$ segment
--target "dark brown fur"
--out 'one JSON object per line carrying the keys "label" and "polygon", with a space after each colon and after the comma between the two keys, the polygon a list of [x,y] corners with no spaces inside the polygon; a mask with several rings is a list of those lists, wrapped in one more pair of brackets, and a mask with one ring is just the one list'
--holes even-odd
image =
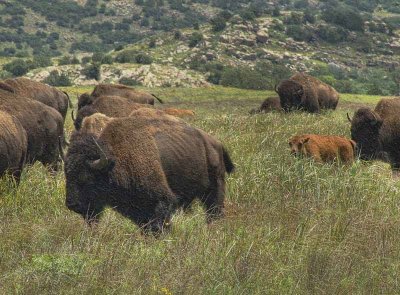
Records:
{"label": "dark brown fur", "polygon": [[40,161],[45,165],[51,165],[52,168],[56,168],[59,160],[59,138],[64,138],[63,125],[63,119],[58,111],[37,101],[11,93],[0,89],[0,110],[5,112],[17,118],[27,133],[28,144],[27,153],[27,162],[32,163],[36,161]]}
{"label": "dark brown fur", "polygon": [[[89,219],[94,218],[102,212],[105,206],[110,206],[140,226],[147,227],[154,231],[162,230],[163,226],[169,222],[172,214],[177,206],[188,207],[195,198],[199,198],[207,211],[208,221],[223,214],[225,186],[225,172],[231,173],[234,168],[228,154],[219,141],[202,131],[192,127],[178,119],[151,109],[139,109],[133,117],[113,119],[105,128],[97,140],[101,150],[97,147],[91,134],[75,132],[71,139],[71,144],[66,159],[65,168],[67,192],[66,203],[69,208]],[[107,158],[106,165],[101,165],[101,170],[93,169],[93,160],[100,159],[103,151]]]}
{"label": "dark brown fur", "polygon": [[324,109],[336,109],[339,99],[339,94],[334,88],[311,76],[303,73],[297,73],[288,79],[281,82],[277,89],[282,107],[286,112],[298,109],[313,113],[318,113]]}
{"label": "dark brown fur", "polygon": [[91,104],[98,98],[104,96],[118,96],[123,97],[133,102],[137,103],[154,105],[154,99],[156,96],[145,92],[134,89],[134,88],[123,85],[117,84],[98,84],[94,89],[91,94],[85,93],[80,96],[78,100],[78,109]]}
{"label": "dark brown fur", "polygon": [[352,139],[357,142],[357,148],[361,159],[367,160],[376,159],[380,159],[389,162],[393,170],[400,170],[400,97],[396,98],[390,99],[381,99],[374,110],[367,108],[361,108],[356,111],[352,120],[351,121],[351,131]]}
{"label": "dark brown fur", "polygon": [[281,106],[280,99],[279,97],[268,97],[268,98],[264,100],[259,108],[253,109],[249,112],[250,114],[265,113],[275,111],[279,112],[283,110]]}
{"label": "dark brown fur", "polygon": [[[38,101],[57,110],[62,116],[65,121],[65,119],[69,103],[69,99],[68,94],[57,89],[56,88],[43,83],[37,82],[33,80],[25,78],[16,78],[3,81],[3,84],[0,84],[0,88],[7,90],[11,88],[15,94],[33,99]],[[6,84],[9,88],[2,86],[2,85]]]}
{"label": "dark brown fur", "polygon": [[17,183],[19,182],[21,173],[25,162],[27,151],[27,135],[25,130],[22,126],[19,120],[5,112],[0,111],[0,175],[4,175],[4,173],[8,173],[14,177]]}
{"label": "dark brown fur", "polygon": [[76,118],[74,122],[75,129],[79,130],[82,124],[84,118],[91,115],[95,113],[101,113],[109,117],[124,117],[129,116],[132,111],[142,108],[147,108],[151,106],[149,105],[136,103],[119,96],[103,96],[95,100],[92,104],[84,106],[79,110]]}
{"label": "dark brown fur", "polygon": [[343,163],[350,163],[354,161],[356,143],[352,140],[343,137],[335,136],[325,136],[313,134],[307,134],[303,135],[298,135],[291,138],[289,144],[292,154],[298,156],[300,155],[312,158],[318,162],[330,162],[339,161]]}

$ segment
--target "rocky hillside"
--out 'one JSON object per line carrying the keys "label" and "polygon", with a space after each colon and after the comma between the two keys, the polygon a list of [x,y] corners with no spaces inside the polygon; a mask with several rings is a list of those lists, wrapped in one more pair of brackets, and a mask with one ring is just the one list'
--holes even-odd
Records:
{"label": "rocky hillside", "polygon": [[[297,0],[265,1],[261,0],[247,1],[210,1],[206,0],[188,1],[169,0],[103,1],[56,1],[50,5],[45,1],[22,0],[17,2],[4,0],[1,5],[3,13],[12,11],[15,27],[4,28],[11,42],[3,42],[3,56],[11,57],[16,65],[4,65],[3,76],[25,74],[38,80],[45,80],[56,83],[60,76],[74,84],[92,84],[100,81],[121,82],[150,86],[202,86],[211,84],[260,89],[271,89],[277,81],[296,71],[307,71],[344,92],[350,92],[393,95],[399,92],[400,76],[400,8],[396,1],[386,0],[377,5],[372,1],[318,1]],[[50,63],[39,58],[43,54],[54,56]],[[14,29],[22,34],[18,41],[12,38]],[[57,17],[57,10],[63,10],[63,17]]]}

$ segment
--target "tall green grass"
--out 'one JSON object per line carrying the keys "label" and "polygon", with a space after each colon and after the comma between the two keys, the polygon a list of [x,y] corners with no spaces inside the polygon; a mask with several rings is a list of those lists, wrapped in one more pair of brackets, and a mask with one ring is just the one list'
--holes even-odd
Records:
{"label": "tall green grass", "polygon": [[[206,225],[202,208],[197,204],[191,213],[184,214],[180,212],[174,216],[172,232],[157,239],[143,236],[134,224],[109,208],[97,227],[88,228],[80,217],[67,209],[64,204],[65,194],[63,173],[52,176],[39,163],[25,170],[20,186],[16,188],[8,179],[2,179],[0,185],[0,294],[258,294],[312,294],[316,293],[365,294],[399,294],[400,250],[400,182],[393,179],[388,165],[380,162],[356,162],[348,167],[335,164],[317,164],[310,160],[293,158],[289,153],[288,140],[293,134],[306,133],[331,134],[349,136],[349,126],[345,112],[354,110],[354,105],[344,103],[339,110],[319,115],[299,113],[248,116],[247,112],[270,93],[219,88],[207,89],[152,89],[172,106],[195,109],[197,117],[189,122],[216,136],[226,145],[237,167],[236,172],[227,178],[226,217],[209,226]],[[353,101],[358,104],[376,102],[378,97],[360,97]],[[70,94],[86,90],[67,88]],[[72,130],[71,122],[67,121],[68,133]]]}

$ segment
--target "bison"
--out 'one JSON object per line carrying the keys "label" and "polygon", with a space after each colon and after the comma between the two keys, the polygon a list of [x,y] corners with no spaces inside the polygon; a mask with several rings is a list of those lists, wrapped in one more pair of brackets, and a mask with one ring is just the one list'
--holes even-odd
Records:
{"label": "bison", "polygon": [[286,112],[293,110],[303,110],[312,113],[318,113],[324,109],[336,109],[339,99],[339,94],[334,88],[311,76],[303,73],[297,73],[288,79],[281,82],[275,89],[279,96],[282,107]]}
{"label": "bison", "polygon": [[279,97],[268,97],[268,98],[264,100],[259,108],[252,109],[249,113],[251,115],[259,113],[265,113],[274,111],[278,111],[279,112],[283,110],[281,106],[280,99]]}
{"label": "bison", "polygon": [[6,172],[11,175],[15,179],[18,184],[23,167],[25,163],[27,151],[27,134],[25,130],[21,124],[18,119],[3,111],[0,111],[0,175],[4,175]]}
{"label": "bison", "polygon": [[65,161],[66,193],[66,206],[71,210],[81,215],[89,222],[97,221],[105,207],[109,206],[144,229],[159,232],[170,222],[171,216],[179,206],[189,206],[195,198],[199,198],[206,210],[208,222],[223,215],[225,188],[225,173],[232,173],[234,166],[226,150],[220,142],[206,133],[187,124],[183,121],[151,109],[139,109],[134,117],[116,118],[109,122],[97,138],[92,134],[78,131],[74,131]]}
{"label": "bison", "polygon": [[348,118],[351,124],[351,137],[357,144],[357,149],[361,159],[368,160],[379,159],[390,163],[392,170],[398,172],[400,168],[400,97],[396,98],[390,99],[381,99],[373,110],[364,107],[357,110],[351,120],[348,114]]}
{"label": "bison", "polygon": [[95,135],[98,137],[108,123],[112,121],[114,119],[100,113],[96,113],[92,115],[84,118],[82,124],[82,126],[80,130],[82,133],[91,133]]}
{"label": "bison", "polygon": [[95,113],[101,113],[106,115],[109,117],[124,117],[129,116],[132,111],[142,108],[150,107],[149,105],[141,104],[128,100],[122,97],[116,96],[102,96],[97,99],[91,104],[85,106],[78,110],[78,113],[76,119],[73,117],[73,113],[71,114],[74,122],[75,129],[78,130],[81,128],[82,122],[84,118],[91,115]]}
{"label": "bison", "polygon": [[57,164],[59,161],[59,138],[64,139],[63,123],[63,119],[60,113],[54,109],[40,102],[0,89],[0,111],[6,112],[17,119],[25,130],[27,135],[27,163],[33,163],[38,160],[45,165],[49,165],[50,168],[57,169]]}
{"label": "bison", "polygon": [[38,101],[57,110],[62,116],[64,120],[66,116],[69,104],[72,108],[72,104],[67,93],[59,90],[53,87],[30,79],[24,78],[16,78],[12,79],[8,79],[0,83],[0,88],[14,93],[18,95],[30,98]]}
{"label": "bison", "polygon": [[328,162],[339,161],[343,163],[350,163],[354,161],[356,143],[352,140],[337,136],[326,136],[311,134],[306,134],[304,135],[298,135],[291,138],[289,144],[292,154],[296,156],[303,156],[310,157],[319,162]]}
{"label": "bison", "polygon": [[159,98],[153,94],[151,94],[141,91],[135,90],[134,88],[123,85],[115,84],[98,84],[94,89],[91,94],[85,93],[81,95],[78,99],[78,110],[86,105],[91,105],[97,98],[104,96],[118,96],[123,97],[133,102],[144,104],[154,105],[154,98],[156,98],[160,103],[164,102]]}

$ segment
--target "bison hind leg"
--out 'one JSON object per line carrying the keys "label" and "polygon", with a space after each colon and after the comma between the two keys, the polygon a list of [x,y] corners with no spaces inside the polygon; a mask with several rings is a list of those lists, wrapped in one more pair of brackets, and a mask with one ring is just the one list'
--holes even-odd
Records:
{"label": "bison hind leg", "polygon": [[223,217],[224,215],[223,211],[224,207],[225,189],[225,182],[223,177],[221,177],[212,182],[209,189],[207,194],[201,199],[201,201],[206,211],[206,218],[208,224],[215,220]]}

